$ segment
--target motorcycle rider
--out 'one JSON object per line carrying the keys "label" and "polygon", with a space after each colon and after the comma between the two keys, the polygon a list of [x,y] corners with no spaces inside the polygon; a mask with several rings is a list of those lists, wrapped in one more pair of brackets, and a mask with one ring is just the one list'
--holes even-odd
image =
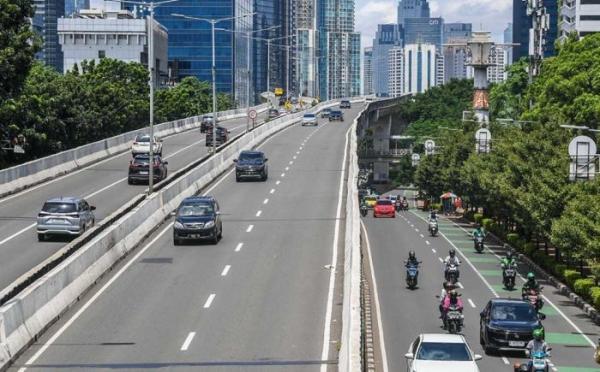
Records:
{"label": "motorcycle rider", "polygon": [[401,205],[405,210],[408,210],[408,202],[406,196],[403,196],[402,200]]}
{"label": "motorcycle rider", "polygon": [[[533,339],[527,344],[526,349],[526,353],[527,357],[531,357],[535,352],[544,352],[548,357],[549,350],[548,346],[545,342],[543,338],[544,333],[543,329],[539,328],[533,331]],[[527,364],[527,370],[530,371],[533,364],[533,361],[530,359]]]}
{"label": "motorcycle rider", "polygon": [[[450,265],[453,264],[458,267],[459,265],[460,267],[460,261],[458,257],[456,256],[456,252],[454,248],[449,249],[449,256],[446,257],[444,261],[445,268],[444,273],[446,278],[447,276],[448,270]],[[457,270],[457,280],[459,276],[459,273]]]}
{"label": "motorcycle rider", "polygon": [[407,260],[405,265],[406,267],[413,266],[419,266],[419,262],[416,257],[416,254],[414,250],[410,250],[412,251],[409,251],[409,255],[408,260]]}
{"label": "motorcycle rider", "polygon": [[484,229],[482,228],[480,224],[477,224],[475,229],[472,233],[474,244],[476,249],[477,242],[477,238],[481,238],[485,239],[486,234]]}
{"label": "motorcycle rider", "polygon": [[431,209],[430,212],[430,214],[428,218],[428,222],[436,222],[437,224],[437,218],[436,211],[433,209]]}
{"label": "motorcycle rider", "polygon": [[513,252],[509,249],[506,254],[506,255],[501,261],[501,265],[503,278],[503,282],[504,282],[506,281],[505,270],[511,267],[516,266],[516,260],[513,256]]}
{"label": "motorcycle rider", "polygon": [[[538,296],[541,291],[541,288],[539,284],[535,279],[535,275],[532,271],[527,274],[527,280],[524,284],[522,288],[522,296],[524,300],[528,296],[530,291],[534,291]],[[541,298],[537,298],[539,303],[538,308],[540,308],[543,306],[543,302]]]}
{"label": "motorcycle rider", "polygon": [[444,281],[442,288],[441,293],[439,297],[440,301],[439,307],[440,315],[440,319],[443,319],[443,303],[447,296],[450,291],[455,289],[455,286],[451,283],[447,281]]}
{"label": "motorcycle rider", "polygon": [[442,306],[442,317],[445,330],[447,327],[446,320],[446,316],[448,312],[451,307],[455,308],[458,311],[462,313],[463,309],[463,303],[455,289],[451,289],[448,293],[444,299]]}
{"label": "motorcycle rider", "polygon": [[364,198],[362,200],[361,198],[360,209],[361,213],[362,213],[364,217],[368,211],[368,206]]}

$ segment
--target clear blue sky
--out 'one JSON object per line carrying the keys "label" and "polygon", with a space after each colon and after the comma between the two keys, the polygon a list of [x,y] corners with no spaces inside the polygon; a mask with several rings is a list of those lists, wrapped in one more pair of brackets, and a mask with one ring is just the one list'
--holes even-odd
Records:
{"label": "clear blue sky", "polygon": [[[429,0],[432,16],[445,18],[445,22],[469,22],[473,24],[474,30],[480,30],[491,31],[496,41],[502,42],[502,34],[508,23],[512,21],[512,0]],[[355,20],[356,30],[362,33],[362,47],[371,45],[376,31],[377,24],[396,22],[398,0],[355,0]]]}

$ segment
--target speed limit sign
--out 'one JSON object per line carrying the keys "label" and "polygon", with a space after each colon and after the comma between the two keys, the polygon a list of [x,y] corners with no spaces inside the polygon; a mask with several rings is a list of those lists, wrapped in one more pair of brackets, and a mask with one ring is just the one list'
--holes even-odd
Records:
{"label": "speed limit sign", "polygon": [[257,115],[257,112],[254,110],[250,110],[248,113],[248,117],[253,120],[256,119]]}

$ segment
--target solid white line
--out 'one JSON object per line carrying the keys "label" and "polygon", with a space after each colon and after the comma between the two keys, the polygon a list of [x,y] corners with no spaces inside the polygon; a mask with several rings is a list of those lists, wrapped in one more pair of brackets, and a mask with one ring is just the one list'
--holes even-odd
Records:
{"label": "solid white line", "polygon": [[262,210],[259,210],[258,212],[257,210],[256,217],[260,217],[262,213]]}
{"label": "solid white line", "polygon": [[510,364],[509,360],[505,357],[502,357],[502,361],[503,361],[505,365],[509,365]]}
{"label": "solid white line", "polygon": [[384,327],[382,321],[379,298],[378,294],[378,290],[375,273],[373,262],[371,249],[370,245],[370,241],[367,230],[362,220],[360,221],[362,230],[365,234],[366,246],[368,253],[371,276],[373,287],[374,298],[376,311],[376,315],[377,319],[381,353],[381,358],[382,362],[383,372],[387,372],[388,368],[387,351],[386,352],[384,333],[383,331]]}
{"label": "solid white line", "polygon": [[216,295],[214,294],[210,294],[210,295],[206,301],[203,307],[206,309],[210,307]]}
{"label": "solid white line", "polygon": [[469,298],[468,301],[470,305],[472,308],[476,308],[476,307],[473,301]]}
{"label": "solid white line", "polygon": [[239,252],[243,246],[243,243],[241,242],[239,243],[238,244],[235,249],[235,252]]}
{"label": "solid white line", "polygon": [[254,226],[255,225],[250,224],[252,225],[249,225],[246,231],[247,232],[251,232],[253,230]]}
{"label": "solid white line", "polygon": [[270,192],[270,194],[273,194],[275,191],[275,189],[271,189]]}
{"label": "solid white line", "polygon": [[267,197],[265,200],[264,198],[263,204],[267,204],[269,201],[269,200]]}
{"label": "solid white line", "polygon": [[[336,267],[337,263],[339,238],[340,223],[341,217],[343,200],[344,182],[346,170],[346,165],[348,150],[349,129],[345,135],[345,142],[343,150],[342,169],[340,176],[338,194],[338,199],[335,224],[334,229],[334,234],[332,248],[332,259],[331,263],[332,267]],[[332,316],[334,295],[336,269],[330,270],[329,285],[325,317],[323,337],[323,344],[321,360],[324,361],[329,359],[329,350],[331,338],[331,320]],[[323,372],[327,372],[327,364],[322,364],[320,371]]]}
{"label": "solid white line", "polygon": [[223,270],[221,274],[221,276],[226,276],[228,273],[231,267],[230,265],[226,265]]}
{"label": "solid white line", "polygon": [[186,338],[180,350],[183,351],[187,351],[196,333],[194,332],[190,332]]}
{"label": "solid white line", "polygon": [[278,180],[276,181],[276,185],[278,185],[282,182],[279,180]]}
{"label": "solid white line", "polygon": [[284,178],[285,177],[285,173],[282,173],[281,176],[281,178]]}

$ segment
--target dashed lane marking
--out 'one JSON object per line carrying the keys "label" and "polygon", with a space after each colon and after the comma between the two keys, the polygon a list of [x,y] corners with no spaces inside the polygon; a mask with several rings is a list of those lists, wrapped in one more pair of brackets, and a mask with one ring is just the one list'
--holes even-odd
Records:
{"label": "dashed lane marking", "polygon": [[180,350],[183,351],[187,351],[196,333],[194,332],[190,332],[182,345]]}
{"label": "dashed lane marking", "polygon": [[216,296],[216,294],[210,294],[210,295],[206,301],[203,307],[206,309],[210,307],[213,301]]}
{"label": "dashed lane marking", "polygon": [[259,210],[258,212],[257,210],[256,217],[260,217],[262,213],[262,210]]}
{"label": "dashed lane marking", "polygon": [[223,270],[221,274],[221,276],[226,276],[228,273],[231,267],[230,265],[226,265]]}
{"label": "dashed lane marking", "polygon": [[269,201],[269,200],[267,197],[263,202],[263,204],[267,204]]}
{"label": "dashed lane marking", "polygon": [[253,230],[254,226],[255,225],[250,224],[252,225],[249,225],[246,231],[247,232],[251,232]]}
{"label": "dashed lane marking", "polygon": [[243,246],[244,243],[240,242],[240,244],[239,242],[235,249],[235,252],[239,252]]}
{"label": "dashed lane marking", "polygon": [[476,308],[476,306],[473,301],[469,298],[468,301],[470,305],[472,308]]}
{"label": "dashed lane marking", "polygon": [[270,192],[270,194],[273,194],[275,191],[275,189],[271,189]]}

